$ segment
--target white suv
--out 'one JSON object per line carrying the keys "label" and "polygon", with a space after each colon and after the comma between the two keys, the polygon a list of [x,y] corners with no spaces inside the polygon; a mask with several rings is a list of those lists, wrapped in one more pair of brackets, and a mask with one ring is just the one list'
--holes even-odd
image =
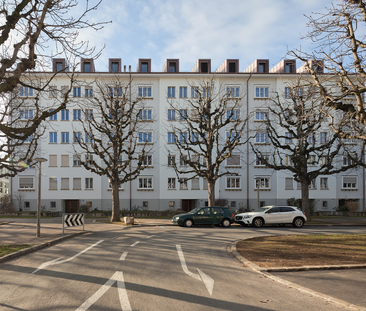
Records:
{"label": "white suv", "polygon": [[283,226],[286,224],[291,224],[297,228],[301,228],[307,220],[305,214],[296,207],[288,206],[265,206],[251,212],[241,213],[236,215],[234,219],[235,222],[240,224],[243,226],[252,225],[256,227],[261,227],[265,224],[277,224]]}

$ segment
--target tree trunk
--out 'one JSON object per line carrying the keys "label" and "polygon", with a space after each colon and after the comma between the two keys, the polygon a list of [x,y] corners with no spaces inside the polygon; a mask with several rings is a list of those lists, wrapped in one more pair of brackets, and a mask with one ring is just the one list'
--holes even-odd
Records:
{"label": "tree trunk", "polygon": [[208,181],[208,206],[215,206],[215,181]]}
{"label": "tree trunk", "polygon": [[309,222],[311,219],[310,211],[309,192],[309,183],[302,181],[301,184],[301,188],[302,210],[305,214]]}
{"label": "tree trunk", "polygon": [[112,184],[112,214],[111,221],[114,222],[119,222],[121,221],[120,216],[120,211],[119,192],[119,187],[118,178],[117,180],[113,180],[111,184]]}

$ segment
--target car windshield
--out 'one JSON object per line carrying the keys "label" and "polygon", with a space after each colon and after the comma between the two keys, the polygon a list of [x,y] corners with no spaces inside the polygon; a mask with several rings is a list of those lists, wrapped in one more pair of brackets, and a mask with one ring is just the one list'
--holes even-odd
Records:
{"label": "car windshield", "polygon": [[253,211],[254,212],[264,212],[270,208],[271,207],[266,206],[268,207],[261,207]]}
{"label": "car windshield", "polygon": [[188,212],[190,214],[194,214],[198,212],[201,208],[196,208]]}

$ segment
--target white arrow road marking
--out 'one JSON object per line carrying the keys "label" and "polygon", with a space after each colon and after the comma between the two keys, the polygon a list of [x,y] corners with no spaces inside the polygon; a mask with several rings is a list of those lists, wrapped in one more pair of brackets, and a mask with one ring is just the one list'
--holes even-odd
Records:
{"label": "white arrow road marking", "polygon": [[127,256],[128,252],[124,252],[121,256],[119,260],[125,260],[126,256]]}
{"label": "white arrow road marking", "polygon": [[180,245],[176,245],[177,250],[183,271],[188,275],[193,278],[200,281],[203,281],[210,295],[212,296],[214,281],[212,278],[205,274],[197,268],[199,274],[196,274],[189,271],[187,267],[182,249]]}
{"label": "white arrow road marking", "polygon": [[30,274],[33,274],[46,267],[52,265],[61,264],[72,260],[77,257],[86,252],[97,245],[103,242],[105,240],[101,240],[96,243],[88,247],[82,251],[71,257],[69,259],[61,260],[59,260],[63,258],[62,257],[46,262],[42,264],[34,271]]}
{"label": "white arrow road marking", "polygon": [[210,295],[212,296],[213,288],[214,284],[214,280],[210,277],[197,268],[198,271]]}
{"label": "white arrow road marking", "polygon": [[138,240],[137,242],[136,242],[129,246],[133,247],[140,243]]}
{"label": "white arrow road marking", "polygon": [[102,296],[106,293],[111,286],[113,286],[116,281],[117,283],[118,291],[121,307],[123,311],[132,311],[131,305],[130,305],[124,281],[123,274],[121,271],[116,271],[110,279],[100,288],[86,301],[77,309],[74,311],[84,311],[86,310],[92,305]]}

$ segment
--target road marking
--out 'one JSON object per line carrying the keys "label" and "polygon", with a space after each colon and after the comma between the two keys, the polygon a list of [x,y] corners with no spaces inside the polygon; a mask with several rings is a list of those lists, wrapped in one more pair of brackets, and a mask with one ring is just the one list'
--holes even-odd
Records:
{"label": "road marking", "polygon": [[124,281],[123,272],[119,271],[116,271],[110,279],[100,288],[86,301],[77,309],[74,311],[85,311],[97,301],[102,296],[107,292],[110,287],[114,285],[115,282],[117,282],[118,291],[121,307],[123,311],[132,311],[131,305],[130,305],[125,285]]}
{"label": "road marking", "polygon": [[197,268],[199,274],[196,274],[189,271],[187,267],[182,249],[180,245],[176,245],[177,250],[178,254],[181,264],[183,270],[186,274],[195,279],[201,281],[205,284],[206,288],[211,296],[212,296],[213,289],[214,285],[214,280],[210,277]]}
{"label": "road marking", "polygon": [[138,240],[137,242],[136,242],[129,246],[133,247],[140,243]]}
{"label": "road marking", "polygon": [[82,251],[71,257],[69,259],[61,260],[63,257],[58,258],[44,263],[39,266],[36,270],[31,273],[32,274],[33,274],[46,267],[52,265],[61,264],[72,260],[96,246],[104,241],[105,240],[101,240],[96,243],[88,247]]}
{"label": "road marking", "polygon": [[119,260],[125,260],[126,256],[127,256],[128,252],[124,252],[121,256]]}
{"label": "road marking", "polygon": [[165,228],[163,226],[159,226],[161,228]]}
{"label": "road marking", "polygon": [[145,238],[147,238],[148,239],[154,237],[156,235],[152,235]]}

